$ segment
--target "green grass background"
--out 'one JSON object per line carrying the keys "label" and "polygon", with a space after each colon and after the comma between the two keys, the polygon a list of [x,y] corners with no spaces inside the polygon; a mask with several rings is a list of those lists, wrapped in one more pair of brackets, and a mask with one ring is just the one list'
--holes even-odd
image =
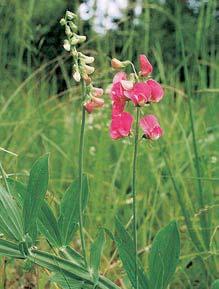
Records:
{"label": "green grass background", "polygon": [[[202,1],[197,14],[190,13],[185,7],[184,1],[168,1],[164,6],[156,1],[143,0],[143,13],[138,17],[139,24],[134,26],[130,12],[132,5],[119,23],[119,29],[102,36],[91,30],[90,23],[80,23],[80,30],[86,32],[89,41],[80,48],[89,52],[96,57],[95,85],[105,88],[112,80],[113,72],[110,66],[110,57],[114,56],[122,60],[130,59],[137,64],[137,54],[142,53],[147,54],[154,66],[153,77],[161,81],[165,89],[165,97],[161,103],[145,109],[145,113],[156,113],[165,132],[163,139],[158,142],[141,141],[138,160],[137,186],[138,222],[139,227],[138,240],[142,260],[146,269],[148,251],[156,232],[174,218],[179,222],[181,237],[181,256],[180,263],[170,288],[188,289],[193,288],[207,289],[218,276],[219,266],[218,259],[219,191],[219,88],[218,35],[219,27],[216,12],[218,4],[216,0]],[[49,46],[52,56],[39,62],[43,34],[50,31],[51,27],[59,26],[59,18],[66,8],[75,9],[79,6],[78,1],[67,1],[1,0],[0,5],[0,128],[0,158],[7,173],[25,181],[32,163],[45,152],[50,152],[50,178],[48,200],[55,210],[65,189],[77,175],[78,149],[80,118],[80,88],[74,84],[66,65],[70,61],[59,43],[59,47]],[[129,222],[131,214],[131,188],[132,138],[114,142],[109,138],[108,128],[110,120],[110,98],[105,94],[106,108],[87,117],[85,152],[85,170],[89,176],[91,193],[86,216],[87,247],[101,225],[114,231],[113,218],[118,213],[124,224]],[[106,272],[114,280],[121,276],[122,268],[115,257],[115,265],[108,264],[114,249],[109,240],[104,252],[102,272]],[[58,80],[54,70],[59,66],[68,90],[57,94]],[[47,275],[40,271],[39,278],[39,288],[43,288]],[[15,263],[9,259],[8,278],[14,279],[10,273]],[[17,271],[27,270],[18,262]],[[2,279],[6,276],[1,270]]]}

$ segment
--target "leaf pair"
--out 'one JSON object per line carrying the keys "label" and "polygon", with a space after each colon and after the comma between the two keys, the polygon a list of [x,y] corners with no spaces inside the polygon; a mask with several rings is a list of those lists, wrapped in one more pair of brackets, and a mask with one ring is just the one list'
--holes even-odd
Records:
{"label": "leaf pair", "polygon": [[[180,242],[178,228],[175,220],[159,231],[154,240],[152,246],[149,256],[149,265],[148,274],[145,273],[138,259],[138,277],[139,289],[165,289],[168,285],[179,261],[180,247]],[[120,221],[116,218],[116,234],[115,239],[121,260],[131,283],[134,288],[136,284],[135,279],[135,257],[134,245],[133,240]]]}

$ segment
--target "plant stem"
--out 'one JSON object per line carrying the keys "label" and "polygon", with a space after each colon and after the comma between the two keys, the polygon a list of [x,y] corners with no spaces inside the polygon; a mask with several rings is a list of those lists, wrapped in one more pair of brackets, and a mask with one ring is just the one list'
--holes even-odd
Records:
{"label": "plant stem", "polygon": [[86,112],[84,108],[83,103],[85,99],[86,95],[86,88],[84,80],[82,80],[82,113],[81,126],[80,135],[79,154],[79,163],[78,167],[79,171],[78,170],[79,178],[79,224],[80,236],[82,248],[82,252],[84,259],[85,266],[87,267],[87,261],[85,245],[85,240],[83,230],[84,225],[82,224],[84,223],[83,216],[82,202],[83,196],[83,159],[84,141],[85,121]]}
{"label": "plant stem", "polygon": [[136,109],[136,120],[135,133],[134,146],[133,163],[133,167],[132,184],[132,188],[133,206],[132,205],[133,213],[133,236],[135,251],[135,277],[136,287],[134,288],[138,289],[138,260],[137,241],[137,216],[136,197],[136,172],[137,158],[138,148],[139,128],[139,119],[140,109],[138,106]]}

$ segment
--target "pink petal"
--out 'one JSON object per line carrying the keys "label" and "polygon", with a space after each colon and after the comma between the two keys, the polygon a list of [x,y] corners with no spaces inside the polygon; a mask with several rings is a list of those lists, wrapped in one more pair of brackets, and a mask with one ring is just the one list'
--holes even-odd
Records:
{"label": "pink petal", "polygon": [[149,101],[151,94],[151,90],[148,84],[144,82],[134,83],[133,89],[124,92],[124,95],[128,98],[133,102],[135,106],[141,106],[148,102],[150,102]]}
{"label": "pink petal", "polygon": [[121,99],[118,101],[114,101],[112,107],[112,116],[115,116],[122,113],[124,110],[126,101],[125,99]]}
{"label": "pink petal", "polygon": [[103,107],[104,103],[104,100],[100,98],[94,97],[92,97],[92,99],[87,101],[84,105],[85,108],[88,113],[92,113],[94,109],[100,108]]}
{"label": "pink petal", "polygon": [[127,78],[127,76],[125,72],[119,72],[117,73],[116,73],[113,79],[113,83],[116,83],[121,81],[122,80],[126,80]]}
{"label": "pink petal", "polygon": [[162,99],[164,95],[164,91],[162,87],[159,83],[152,79],[149,79],[146,83],[150,86],[151,90],[151,94],[150,101],[153,102],[158,102]]}
{"label": "pink petal", "polygon": [[143,55],[143,54],[139,56],[140,70],[140,75],[143,76],[148,76],[153,70],[153,68],[151,64],[145,55]]}
{"label": "pink petal", "polygon": [[102,96],[104,92],[102,88],[93,87],[92,94],[96,97],[101,97]]}
{"label": "pink petal", "polygon": [[133,118],[131,114],[127,112],[123,112],[120,114],[112,117],[110,128],[110,135],[112,139],[118,139],[129,136],[131,132],[132,122],[133,124]]}
{"label": "pink petal", "polygon": [[120,82],[117,82],[113,84],[111,91],[111,99],[114,101],[118,101],[122,98],[125,98],[124,94],[124,90]]}
{"label": "pink petal", "polygon": [[148,115],[140,119],[140,125],[143,131],[146,138],[153,140],[155,140],[159,138],[163,135],[163,131],[159,124],[158,120],[157,119],[154,115]]}

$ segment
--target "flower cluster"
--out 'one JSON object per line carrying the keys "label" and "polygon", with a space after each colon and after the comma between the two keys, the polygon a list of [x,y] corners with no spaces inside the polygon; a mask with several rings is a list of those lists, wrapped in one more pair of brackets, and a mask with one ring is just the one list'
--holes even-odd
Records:
{"label": "flower cluster", "polygon": [[73,70],[72,74],[75,81],[79,82],[83,81],[85,88],[86,95],[83,104],[88,113],[91,113],[94,109],[101,108],[104,104],[104,100],[101,98],[103,94],[103,89],[94,87],[92,84],[91,74],[95,71],[95,68],[90,65],[96,60],[92,56],[88,56],[77,50],[77,46],[85,42],[86,40],[86,36],[77,34],[78,28],[76,23],[77,15],[69,11],[66,11],[65,17],[60,20],[60,24],[65,27],[65,33],[67,37],[64,41],[63,46],[65,50],[69,52],[73,58],[73,66],[72,70]]}
{"label": "flower cluster", "polygon": [[[138,76],[133,65],[130,61],[124,61],[122,62],[114,58],[111,62],[112,67],[116,69],[120,69],[125,67],[131,63],[135,73],[128,76],[125,72],[121,71],[116,74],[113,79],[113,82],[110,94],[112,101],[112,116],[110,128],[110,134],[112,139],[118,139],[129,136],[131,133],[132,126],[134,119],[130,113],[124,111],[127,102],[131,101],[135,107],[142,107],[148,104],[158,102],[164,97],[164,91],[159,83],[149,77],[153,70],[152,66],[145,55],[139,55],[140,70]],[[154,115],[147,115],[140,119],[139,123],[144,133],[144,137],[153,140],[158,139],[163,133],[163,131]]]}

